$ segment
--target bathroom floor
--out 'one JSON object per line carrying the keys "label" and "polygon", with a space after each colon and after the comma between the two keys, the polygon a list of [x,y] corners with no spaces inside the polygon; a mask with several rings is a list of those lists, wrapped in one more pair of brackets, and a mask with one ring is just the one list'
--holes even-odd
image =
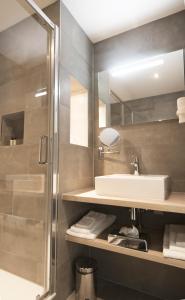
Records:
{"label": "bathroom floor", "polygon": [[[112,299],[119,300],[159,300],[159,298],[153,297],[149,295],[121,286],[110,282],[105,281],[101,281],[98,285],[98,299],[96,300],[114,300]],[[75,300],[75,295],[74,293],[66,300]]]}
{"label": "bathroom floor", "polygon": [[1,282],[0,289],[0,300],[24,300],[26,294],[26,300],[31,300],[35,299],[37,295],[41,295],[45,292],[44,291],[43,287],[24,279],[20,277],[2,270],[0,270],[0,284]]}

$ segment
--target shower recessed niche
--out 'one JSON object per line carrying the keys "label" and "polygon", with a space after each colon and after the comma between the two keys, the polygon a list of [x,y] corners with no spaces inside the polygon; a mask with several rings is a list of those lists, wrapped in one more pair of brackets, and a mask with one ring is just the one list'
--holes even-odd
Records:
{"label": "shower recessed niche", "polygon": [[13,146],[14,145],[18,145],[23,144],[24,130],[24,112],[22,111],[20,112],[18,112],[10,114],[4,115],[2,116],[1,127],[1,135],[2,145],[8,146],[9,145]]}

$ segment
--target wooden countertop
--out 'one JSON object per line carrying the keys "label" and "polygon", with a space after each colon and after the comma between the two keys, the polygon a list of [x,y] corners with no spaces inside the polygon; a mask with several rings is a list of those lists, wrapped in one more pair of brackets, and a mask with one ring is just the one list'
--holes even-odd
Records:
{"label": "wooden countertop", "polygon": [[122,247],[111,244],[105,239],[101,238],[97,238],[93,240],[83,238],[75,237],[70,235],[66,235],[66,239],[67,241],[83,245],[100,249],[116,253],[130,256],[145,260],[167,265],[183,269],[185,269],[185,261],[176,259],[168,258],[164,257],[162,251],[162,238],[160,234],[159,235],[155,235],[153,239],[152,238],[152,243],[150,248],[148,252],[144,252],[132,249]]}
{"label": "wooden countertop", "polygon": [[63,194],[63,200],[68,201],[88,203],[117,206],[123,207],[147,209],[160,211],[178,213],[185,214],[185,193],[171,193],[171,194],[167,200],[161,201],[149,200],[151,201],[144,200],[126,199],[118,197],[114,197],[102,196],[97,195],[94,189],[93,188],[89,188],[87,189],[79,190]]}

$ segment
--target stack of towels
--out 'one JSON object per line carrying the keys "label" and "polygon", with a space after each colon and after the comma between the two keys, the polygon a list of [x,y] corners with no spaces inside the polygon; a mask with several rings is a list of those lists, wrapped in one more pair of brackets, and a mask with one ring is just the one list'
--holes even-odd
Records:
{"label": "stack of towels", "polygon": [[166,257],[178,259],[185,260],[185,225],[167,225],[166,224],[165,229],[163,244],[163,255]]}
{"label": "stack of towels", "polygon": [[180,97],[182,98],[178,98],[177,101],[177,113],[176,113],[179,118],[179,123],[185,123],[185,97]]}
{"label": "stack of towels", "polygon": [[67,234],[78,237],[89,239],[94,239],[106,229],[114,223],[116,219],[116,216],[112,215],[108,215],[101,213],[93,211],[91,211],[86,215],[82,218],[82,219],[72,226],[67,230]]}

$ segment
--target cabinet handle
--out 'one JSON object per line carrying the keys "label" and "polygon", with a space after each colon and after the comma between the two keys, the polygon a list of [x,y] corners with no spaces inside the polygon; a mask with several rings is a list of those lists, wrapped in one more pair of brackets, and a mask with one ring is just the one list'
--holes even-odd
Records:
{"label": "cabinet handle", "polygon": [[40,139],[39,154],[39,164],[47,164],[48,160],[48,137],[46,136],[42,136]]}

